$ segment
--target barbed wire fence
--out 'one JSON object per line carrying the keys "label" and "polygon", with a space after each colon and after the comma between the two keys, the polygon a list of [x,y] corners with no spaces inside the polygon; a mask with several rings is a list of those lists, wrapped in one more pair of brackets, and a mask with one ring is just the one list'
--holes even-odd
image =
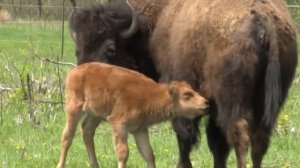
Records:
{"label": "barbed wire fence", "polygon": [[[40,7],[37,3],[25,4],[20,3],[23,1],[11,0],[8,2],[4,3],[3,0],[0,0],[0,12],[3,11],[7,12],[9,16],[8,16],[7,20],[16,22],[17,21],[21,22],[24,21],[24,22],[29,21],[58,21],[62,19],[61,13],[63,7],[65,11],[64,19],[68,19],[71,14],[74,8],[72,3],[68,0],[65,1],[65,4],[42,4]],[[292,16],[299,31],[300,29],[300,2],[296,1],[295,2],[291,2],[287,5],[290,10]],[[105,0],[92,0],[88,1],[81,1],[77,2],[77,8],[80,8],[93,5],[97,3],[103,3],[107,1]],[[0,22],[1,20],[1,15],[0,17]]]}
{"label": "barbed wire fence", "polygon": [[[62,10],[62,8],[65,8],[65,17],[69,16],[72,12],[73,8],[74,8],[69,0],[66,0],[66,4],[59,4],[57,5],[49,3],[47,4],[43,4],[40,6],[36,3],[20,3],[23,1],[12,0],[8,1],[0,0],[0,11],[2,10],[7,11],[10,15],[11,16],[10,20],[14,21],[23,20],[50,20],[48,21],[56,20],[60,20],[62,19],[60,13]],[[298,26],[300,23],[300,2],[296,1],[294,2],[288,3],[287,7],[288,6],[294,19]],[[89,0],[85,1],[81,1],[77,2],[78,8],[82,7],[89,6],[93,5],[97,3],[102,3],[107,1],[103,0],[93,0],[87,1]]]}
{"label": "barbed wire fence", "polygon": [[72,13],[73,7],[74,6],[62,6],[48,5],[42,6],[42,12],[39,11],[39,6],[37,5],[22,5],[22,6],[14,4],[0,4],[2,8],[2,10],[8,11],[10,15],[10,21],[17,21],[40,20],[57,21],[62,19],[61,14],[62,8],[65,8],[66,12],[66,17],[70,15]]}
{"label": "barbed wire fence", "polygon": [[[25,2],[21,0],[0,0],[0,10],[7,12],[10,16],[11,17],[7,20],[14,21],[22,21],[37,20],[35,21],[41,20],[54,21],[61,20],[63,19],[61,13],[63,8],[64,8],[65,16],[64,14],[65,19],[69,17],[73,11],[74,7],[71,1],[69,0],[61,1],[63,0],[53,0],[51,1],[47,0],[43,0],[43,2],[34,0],[29,0]],[[100,3],[104,3],[108,0],[77,0],[76,3],[77,7],[80,8],[93,5]],[[0,22],[1,20],[1,15],[0,17]],[[41,3],[36,3],[39,2]]]}

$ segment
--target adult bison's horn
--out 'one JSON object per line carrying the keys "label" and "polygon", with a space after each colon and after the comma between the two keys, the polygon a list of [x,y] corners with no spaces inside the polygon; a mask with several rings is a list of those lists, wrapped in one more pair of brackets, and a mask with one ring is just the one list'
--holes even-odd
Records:
{"label": "adult bison's horn", "polygon": [[78,42],[77,41],[76,33],[71,31],[71,36],[74,41],[74,42]]}
{"label": "adult bison's horn", "polygon": [[125,30],[120,33],[121,37],[125,38],[129,38],[135,34],[137,32],[138,28],[138,16],[133,7],[128,0],[126,0],[127,5],[131,8],[132,12],[132,22],[129,28]]}
{"label": "adult bison's horn", "polygon": [[72,29],[74,29],[74,25],[72,25],[73,23],[74,16],[77,12],[76,8],[73,9],[75,10],[73,10],[69,24],[70,34],[75,43],[77,41],[76,32]]}

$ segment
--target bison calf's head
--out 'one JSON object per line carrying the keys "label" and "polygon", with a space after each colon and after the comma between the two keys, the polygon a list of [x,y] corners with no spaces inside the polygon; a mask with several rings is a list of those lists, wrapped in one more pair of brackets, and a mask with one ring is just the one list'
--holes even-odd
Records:
{"label": "bison calf's head", "polygon": [[169,92],[173,100],[174,112],[175,112],[177,116],[183,116],[181,117],[191,118],[191,119],[205,114],[206,112],[205,110],[209,107],[208,100],[201,96],[198,92],[194,91],[190,85],[185,82],[174,81],[169,84]]}

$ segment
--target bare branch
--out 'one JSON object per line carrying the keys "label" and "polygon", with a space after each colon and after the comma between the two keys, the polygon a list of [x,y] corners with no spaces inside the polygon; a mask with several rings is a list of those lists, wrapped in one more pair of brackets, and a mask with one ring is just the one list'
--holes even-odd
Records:
{"label": "bare branch", "polygon": [[54,105],[57,104],[64,104],[60,101],[56,101],[42,100],[35,100],[35,103],[39,103],[50,104]]}
{"label": "bare branch", "polygon": [[76,65],[72,63],[68,62],[62,62],[53,60],[46,58],[45,58],[33,52],[32,53],[32,54],[41,60],[45,62],[49,62],[54,64],[65,65],[76,67]]}
{"label": "bare branch", "polygon": [[30,121],[33,121],[31,120],[35,121],[34,111],[34,107],[32,106],[34,106],[32,92],[32,85],[31,78],[29,74],[28,73],[26,77],[27,81],[28,96],[27,103],[28,103],[29,117]]}

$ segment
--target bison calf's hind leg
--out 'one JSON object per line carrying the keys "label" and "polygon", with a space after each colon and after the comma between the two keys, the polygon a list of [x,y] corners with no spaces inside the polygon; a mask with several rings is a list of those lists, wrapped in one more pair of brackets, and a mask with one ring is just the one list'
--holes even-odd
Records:
{"label": "bison calf's hind leg", "polygon": [[85,144],[89,159],[91,167],[94,168],[99,168],[99,164],[98,164],[95,152],[94,139],[93,140],[95,132],[95,131],[98,126],[100,122],[100,118],[96,118],[88,114],[85,117],[83,122],[82,123],[82,136]]}
{"label": "bison calf's hind leg", "polygon": [[150,168],[155,168],[155,159],[152,148],[149,141],[148,130],[149,129],[145,129],[133,133],[138,149],[141,154],[146,161],[147,163],[147,167]]}
{"label": "bison calf's hind leg", "polygon": [[61,140],[61,150],[59,162],[57,166],[57,168],[62,168],[64,167],[67,154],[68,151],[70,146],[71,146],[72,140],[74,136],[75,131],[79,121],[82,116],[82,114],[77,107],[73,109],[71,110],[72,109],[67,110],[66,124],[64,129],[63,132]]}
{"label": "bison calf's hind leg", "polygon": [[111,124],[113,128],[113,133],[115,149],[118,161],[118,168],[126,168],[126,163],[128,159],[129,152],[128,147],[128,133],[127,131],[122,124]]}

